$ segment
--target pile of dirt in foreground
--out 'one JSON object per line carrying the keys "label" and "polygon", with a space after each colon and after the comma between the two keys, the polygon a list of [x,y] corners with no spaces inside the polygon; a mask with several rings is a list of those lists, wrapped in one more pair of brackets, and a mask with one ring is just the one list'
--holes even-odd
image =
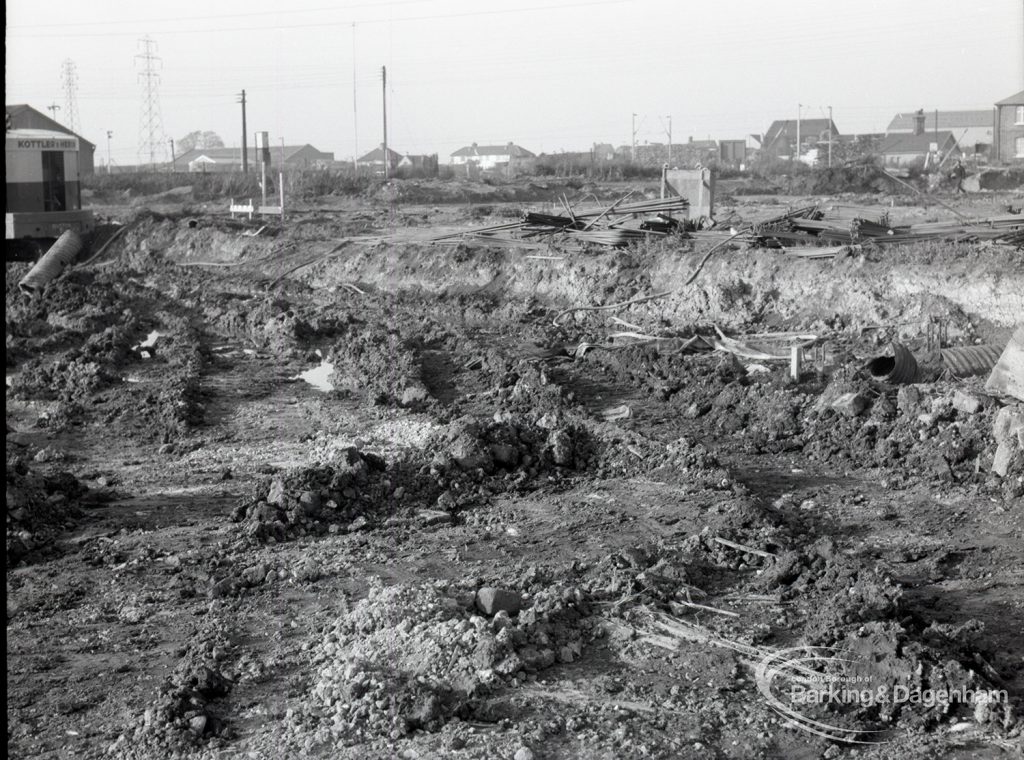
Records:
{"label": "pile of dirt in foreground", "polygon": [[[790,650],[818,657],[811,665],[821,673],[820,683],[852,684],[875,695],[856,704],[822,702],[819,720],[865,734],[892,729],[932,730],[959,720],[970,720],[999,735],[1019,732],[1019,718],[1005,685],[1015,680],[1018,667],[984,645],[983,623],[969,618],[954,624],[936,622],[933,611],[912,600],[907,588],[886,565],[869,556],[842,551],[830,537],[813,538],[817,530],[811,521],[793,517],[748,497],[735,500],[709,517],[705,529],[678,544],[673,557],[662,553],[653,571],[643,571],[666,583],[666,567],[674,568],[676,592],[687,584],[708,588],[719,578],[733,578],[732,591],[774,596],[782,612],[770,625],[753,631],[738,619],[713,628],[727,638],[758,642],[761,654]],[[648,592],[640,596],[644,606],[625,612],[626,618],[643,622],[650,607],[685,615],[687,610]],[[659,553],[645,552],[641,567],[653,561]],[[627,564],[636,564],[638,555],[634,550]],[[717,537],[729,537],[724,545]]]}
{"label": "pile of dirt in foreground", "polygon": [[[933,622],[930,609],[917,609],[906,601],[905,588],[884,565],[839,552],[831,539],[821,539],[807,548],[783,553],[755,583],[758,588],[772,590],[794,605],[795,617],[790,627],[800,629],[805,644],[830,653],[824,673],[876,696],[853,705],[829,705],[833,713],[851,718],[866,732],[892,728],[933,728],[946,721],[968,719],[999,732],[1012,731],[1018,720],[1005,687],[1005,681],[990,663],[997,659],[980,646],[978,635],[984,624],[968,619],[956,625]],[[972,696],[983,693],[981,701]]]}
{"label": "pile of dirt in foreground", "polygon": [[27,451],[8,441],[6,445],[7,488],[6,507],[6,546],[8,567],[16,566],[47,545],[72,522],[74,517],[80,513],[79,499],[88,489],[71,474],[63,471],[42,472],[37,465],[30,465],[26,456]]}
{"label": "pile of dirt in foreground", "polygon": [[160,686],[153,702],[117,739],[107,751],[111,756],[127,758],[176,757],[209,743],[215,744],[230,735],[230,729],[218,715],[213,703],[230,692],[236,676],[228,662],[232,650],[225,619],[212,610],[194,632],[187,648],[173,670]]}
{"label": "pile of dirt in foreground", "polygon": [[551,588],[529,596],[505,588],[485,587],[475,590],[439,584],[372,586],[368,597],[324,632],[323,641],[312,653],[317,674],[308,711],[298,716],[292,729],[297,735],[313,736],[315,743],[341,747],[355,744],[384,745],[417,730],[437,730],[454,716],[472,718],[476,700],[493,687],[526,680],[527,674],[544,670],[558,662],[572,662],[598,630],[586,599],[578,590]]}

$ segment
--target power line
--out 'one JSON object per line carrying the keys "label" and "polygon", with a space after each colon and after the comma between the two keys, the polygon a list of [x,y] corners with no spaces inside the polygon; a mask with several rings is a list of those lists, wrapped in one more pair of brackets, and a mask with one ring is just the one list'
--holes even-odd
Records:
{"label": "power line", "polygon": [[[144,19],[126,19],[122,20],[108,19],[100,21],[47,23],[19,25],[7,28],[11,29],[58,28],[92,26],[109,26],[113,24],[123,24],[136,23],[145,24],[184,21],[197,21],[221,19],[232,19],[262,16],[280,16],[283,11],[279,9],[268,11],[252,11],[228,14],[216,14],[200,16],[180,16]],[[301,9],[297,8],[287,8],[288,15],[339,10],[334,6]],[[428,3],[435,0],[389,0],[389,5],[402,5]],[[345,10],[367,7],[379,7],[379,0],[371,2],[345,5]]]}
{"label": "power line", "polygon": [[157,43],[148,36],[139,40],[141,51],[134,57],[137,63],[141,62],[142,70],[137,76],[142,84],[143,98],[140,122],[139,161],[153,166],[157,161],[157,157],[163,158],[165,142],[158,91],[160,79],[157,69],[162,66],[162,60],[156,53]]}
{"label": "power line", "polygon": [[[505,14],[519,14],[532,11],[546,11],[584,7],[621,5],[632,0],[586,0],[581,2],[487,10],[413,16],[380,18],[358,21],[359,24],[397,23],[447,19]],[[163,35],[253,31],[276,31],[292,29],[320,28],[335,26],[347,26],[354,22],[350,18],[346,20],[252,26],[245,27],[236,25],[224,27],[193,28],[177,30],[161,30]],[[133,36],[137,32],[91,32],[75,33],[57,32],[50,34],[18,34],[16,28],[8,27],[8,38],[71,37],[96,37]]]}

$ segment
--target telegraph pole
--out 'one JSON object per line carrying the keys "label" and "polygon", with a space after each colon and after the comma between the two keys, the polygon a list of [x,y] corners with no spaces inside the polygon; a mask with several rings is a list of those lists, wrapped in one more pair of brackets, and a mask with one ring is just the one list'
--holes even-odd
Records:
{"label": "telegraph pole", "polygon": [[832,114],[833,110],[831,105],[828,108],[829,117],[828,134],[828,167],[832,169],[832,154],[833,132],[833,121]]}
{"label": "telegraph pole", "polygon": [[631,162],[636,163],[636,137],[637,133],[636,122],[637,114],[633,112],[632,117],[631,142]]}
{"label": "telegraph pole", "polygon": [[173,174],[175,167],[175,155],[174,138],[168,140],[170,148],[171,160],[170,170]]}
{"label": "telegraph pole", "polygon": [[383,147],[384,169],[384,176],[386,180],[389,178],[390,171],[387,138],[387,99],[386,66],[382,66],[382,74],[383,132]]}
{"label": "telegraph pole", "polygon": [[247,135],[246,112],[246,91],[243,89],[240,94],[240,99],[242,119],[242,167],[243,173],[248,174],[248,168]]}
{"label": "telegraph pole", "polygon": [[668,140],[668,148],[667,159],[669,164],[671,164],[672,156],[672,116],[668,114],[667,118],[668,122],[667,132]]}
{"label": "telegraph pole", "polygon": [[354,170],[358,170],[358,159],[359,155],[358,148],[358,128],[357,105],[356,72],[356,26],[353,21],[352,26],[352,82],[354,142],[353,165]]}
{"label": "telegraph pole", "polygon": [[801,141],[801,127],[802,105],[798,103],[797,133],[796,138],[796,147],[794,152],[795,160],[799,161]]}
{"label": "telegraph pole", "polygon": [[112,130],[106,130],[107,148],[107,174],[109,175],[111,172],[111,139],[113,134]]}

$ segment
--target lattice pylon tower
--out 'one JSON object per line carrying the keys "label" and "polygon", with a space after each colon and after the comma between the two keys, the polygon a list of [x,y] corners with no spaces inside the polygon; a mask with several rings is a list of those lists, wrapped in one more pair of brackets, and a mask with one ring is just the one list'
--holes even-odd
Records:
{"label": "lattice pylon tower", "polygon": [[75,133],[80,130],[77,102],[77,94],[78,76],[75,62],[70,58],[64,60],[61,66],[61,77],[65,103],[64,103],[65,125]]}
{"label": "lattice pylon tower", "polygon": [[140,52],[135,55],[136,65],[140,67],[138,78],[142,86],[143,100],[140,121],[139,152],[140,162],[152,165],[165,158],[166,152],[159,97],[160,69],[162,65],[161,59],[156,53],[157,43],[148,36],[138,41]]}

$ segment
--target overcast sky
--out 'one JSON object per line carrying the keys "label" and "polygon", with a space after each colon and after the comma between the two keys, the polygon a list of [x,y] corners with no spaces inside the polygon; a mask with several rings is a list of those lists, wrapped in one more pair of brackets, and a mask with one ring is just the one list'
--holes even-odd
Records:
{"label": "overcast sky", "polygon": [[106,130],[110,130],[114,163],[137,163],[142,109],[140,38],[150,36],[160,59],[159,101],[164,137],[178,139],[193,130],[215,130],[230,147],[241,144],[240,90],[247,90],[249,131],[266,130],[274,144],[311,144],[344,160],[381,142],[381,66],[387,66],[389,144],[401,152],[449,154],[463,145],[515,142],[537,153],[587,149],[595,142],[629,145],[635,112],[638,142],[666,142],[670,115],[673,140],[737,138],[765,131],[773,119],[824,117],[830,104],[840,133],[883,131],[895,112],[918,109],[981,109],[1024,88],[1024,1],[859,0],[855,2],[716,0],[404,0],[382,1],[180,0],[167,4],[96,0],[7,0],[6,102],[61,106],[56,118],[67,121],[61,64],[68,59],[75,63],[80,134],[98,145],[97,164],[106,162]]}

